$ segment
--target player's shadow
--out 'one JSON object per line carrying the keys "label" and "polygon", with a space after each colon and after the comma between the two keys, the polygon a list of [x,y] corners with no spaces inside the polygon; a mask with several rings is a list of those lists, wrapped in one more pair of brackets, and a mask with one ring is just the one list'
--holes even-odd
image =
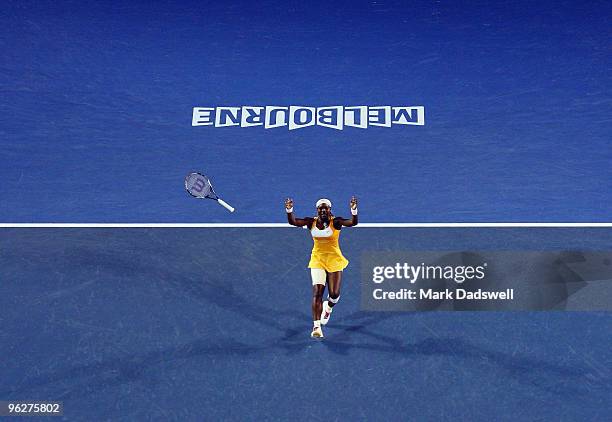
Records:
{"label": "player's shadow", "polygon": [[[432,337],[416,343],[406,343],[403,338],[384,334],[378,331],[375,325],[387,319],[406,316],[393,313],[356,312],[334,322],[333,326],[326,329],[327,336],[320,344],[333,354],[348,355],[354,350],[374,352],[379,360],[386,355],[386,359],[409,356],[445,356],[455,360],[483,363],[499,368],[518,381],[551,393],[562,395],[571,394],[586,394],[599,387],[608,390],[612,387],[612,374],[604,370],[597,370],[574,362],[567,365],[558,364],[547,360],[514,354],[510,354],[484,348],[459,337]],[[283,339],[286,350],[294,353],[304,348],[304,343],[292,341],[299,335],[303,335],[303,330],[291,329]],[[356,319],[357,323],[350,323]]]}
{"label": "player's shadow", "polygon": [[51,387],[54,391],[63,390],[64,392],[50,399],[59,400],[86,396],[102,389],[135,381],[155,381],[158,375],[153,368],[182,360],[205,358],[202,364],[206,364],[211,356],[220,359],[231,357],[254,355],[260,351],[262,347],[245,344],[230,338],[212,339],[207,338],[198,340],[176,347],[171,347],[140,354],[127,355],[103,360],[97,362],[81,364],[65,369],[43,373],[20,382],[19,386],[12,388],[4,386],[0,392],[1,397],[16,398]]}
{"label": "player's shadow", "polygon": [[[313,340],[296,340],[294,333],[290,332],[290,336],[270,339],[260,344],[248,344],[228,337],[200,339],[177,347],[170,347],[145,353],[121,356],[44,373],[24,380],[16,388],[4,387],[0,392],[0,396],[10,399],[31,395],[44,395],[54,400],[62,400],[85,397],[103,389],[136,381],[154,384],[160,382],[159,367],[173,366],[181,361],[189,361],[194,371],[207,371],[212,357],[216,360],[240,358],[259,358],[263,355],[273,354],[274,350],[295,352],[313,345]],[[521,382],[558,395],[583,395],[592,394],[597,390],[608,391],[612,386],[610,375],[593,374],[593,370],[573,362],[563,365],[539,359],[491,350],[473,344],[461,338],[428,338],[415,343],[405,343],[400,339],[375,333],[372,321],[367,324],[339,325],[336,333],[318,344],[331,352],[345,355],[354,350],[371,354],[379,361],[388,361],[409,356],[445,356],[462,364],[466,359],[482,363],[484,359],[488,364],[502,369]]]}
{"label": "player's shadow", "polygon": [[[589,375],[591,386],[604,385],[609,387],[612,383],[610,376],[594,375],[591,369],[582,366],[556,364],[545,360],[509,354],[485,349],[460,338],[430,338],[414,344],[407,343],[403,337],[397,337],[380,332],[376,329],[375,325],[385,320],[393,318],[405,318],[406,314],[388,313],[356,312],[338,320],[327,330],[329,335],[321,344],[333,354],[347,355],[354,351],[371,351],[379,354],[384,353],[390,358],[414,355],[430,356],[435,355],[477,361],[485,359],[492,365],[500,368],[521,382],[528,383],[551,393],[564,394],[578,394],[585,393],[580,384]],[[290,355],[297,355],[312,346],[312,339],[308,338],[311,321],[310,315],[292,310],[280,310],[265,306],[244,297],[235,289],[232,283],[225,280],[208,277],[197,283],[193,279],[180,277],[175,272],[168,274],[169,283],[175,287],[189,293],[192,297],[205,302],[214,304],[239,315],[249,321],[262,325],[263,328],[281,333],[281,337],[275,338],[260,346],[234,345],[226,349],[227,356],[256,354],[262,350],[279,349]],[[209,346],[199,351],[204,354],[219,353],[225,346],[215,347]],[[574,380],[574,383],[558,382],[561,380]]]}
{"label": "player's shadow", "polygon": [[[207,370],[211,356],[216,360],[239,358],[259,358],[263,355],[282,353],[298,356],[312,346],[313,342],[308,336],[310,325],[310,316],[304,313],[287,310],[282,311],[260,304],[262,297],[256,299],[244,297],[221,272],[203,271],[201,275],[174,256],[162,263],[143,257],[137,264],[130,259],[131,271],[128,275],[151,279],[153,283],[163,283],[163,287],[183,293],[207,306],[213,305],[233,313],[246,321],[260,325],[265,339],[248,344],[226,335],[202,338],[185,344],[147,352],[111,357],[44,372],[21,381],[18,386],[7,386],[5,378],[0,397],[14,398],[43,395],[58,400],[90,395],[102,389],[135,381],[150,383],[160,382],[158,367],[186,360],[196,370]],[[572,361],[564,365],[530,357],[490,350],[460,338],[429,338],[410,344],[405,338],[384,333],[377,329],[376,325],[390,318],[406,318],[406,315],[357,312],[333,321],[333,325],[326,329],[328,337],[319,344],[331,353],[342,355],[354,353],[370,353],[378,359],[392,360],[412,356],[443,356],[453,359],[480,361],[485,357],[489,365],[501,368],[517,379],[556,394],[588,394],[590,390],[609,390],[612,386],[610,373],[593,373],[593,369]],[[119,268],[111,253],[108,266]],[[587,378],[590,383],[589,388],[582,385]],[[88,260],[83,260],[83,265],[90,265]],[[232,265],[230,260],[222,265]]]}

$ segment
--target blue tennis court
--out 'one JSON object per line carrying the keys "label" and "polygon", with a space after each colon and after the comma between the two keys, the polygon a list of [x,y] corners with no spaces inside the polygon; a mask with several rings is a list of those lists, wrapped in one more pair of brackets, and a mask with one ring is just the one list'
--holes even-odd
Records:
{"label": "blue tennis court", "polygon": [[310,281],[306,266],[310,241],[303,230],[286,228],[216,229],[66,229],[7,229],[1,230],[3,327],[0,350],[5,357],[0,394],[5,400],[32,399],[63,401],[67,420],[134,419],[198,420],[216,417],[225,419],[306,420],[404,419],[603,420],[610,409],[611,372],[610,337],[612,321],[606,312],[367,312],[360,310],[359,253],[378,239],[388,247],[410,249],[571,249],[598,250],[610,247],[610,229],[453,229],[355,229],[345,234],[346,254],[351,259],[339,305],[326,329],[323,342],[310,339]]}
{"label": "blue tennis court", "polygon": [[[345,2],[302,4],[190,2],[129,3],[9,1],[0,19],[3,27],[2,105],[3,157],[0,214],[4,222],[164,222],[283,221],[282,200],[292,194],[301,210],[324,195],[346,204],[353,193],[363,199],[360,210],[368,221],[609,221],[611,165],[610,132],[610,3],[602,1],[526,2]],[[193,107],[242,106],[424,105],[426,126],[347,128],[341,131],[316,126],[298,130],[228,127],[191,127]],[[230,217],[223,210],[188,200],[180,186],[188,170],[206,170],[218,189],[239,211]],[[323,157],[326,177],[313,177]]]}
{"label": "blue tennis court", "polygon": [[[349,199],[358,196],[360,223],[497,222],[610,223],[612,164],[610,3],[602,1],[482,2],[413,1],[261,2],[65,2],[7,0],[0,15],[0,179],[0,401],[62,400],[65,420],[499,420],[607,420],[612,409],[612,318],[609,312],[564,312],[563,304],[546,312],[366,312],[360,307],[362,254],[374,251],[410,250],[611,251],[610,228],[503,229],[346,228],[341,245],[351,263],[344,273],[342,299],[322,342],[310,340],[310,278],[306,266],[312,242],[305,230],[282,228],[14,228],[21,223],[285,223],[284,198],[294,198],[296,215],[312,215],[318,198],[330,197],[337,215],[349,216]],[[424,107],[424,124],[332,128],[316,125],[300,128],[192,126],[194,108],[271,107]],[[233,214],[212,201],[190,198],[182,184],[188,171],[206,172],[219,195],[237,209]]]}

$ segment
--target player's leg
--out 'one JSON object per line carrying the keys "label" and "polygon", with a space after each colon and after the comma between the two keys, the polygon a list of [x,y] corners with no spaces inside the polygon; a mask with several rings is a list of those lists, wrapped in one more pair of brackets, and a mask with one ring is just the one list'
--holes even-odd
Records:
{"label": "player's leg", "polygon": [[327,278],[328,296],[327,300],[323,302],[321,317],[321,324],[325,325],[328,322],[332,312],[333,307],[337,304],[340,296],[340,291],[342,275],[342,271],[327,273]]}
{"label": "player's leg", "polygon": [[323,337],[320,318],[322,313],[322,309],[323,295],[325,290],[326,278],[326,272],[322,269],[311,269],[311,274],[313,287],[312,304],[313,328],[311,335],[311,337]]}
{"label": "player's leg", "polygon": [[328,296],[329,306],[333,308],[334,305],[337,304],[340,296],[341,283],[342,279],[342,271],[333,272],[328,274]]}
{"label": "player's leg", "polygon": [[326,285],[320,284],[313,285],[312,309],[313,321],[318,321],[321,314],[323,298],[324,290]]}

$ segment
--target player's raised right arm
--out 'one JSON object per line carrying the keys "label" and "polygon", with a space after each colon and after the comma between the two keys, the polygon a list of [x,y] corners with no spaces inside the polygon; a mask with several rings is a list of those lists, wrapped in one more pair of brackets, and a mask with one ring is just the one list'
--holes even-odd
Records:
{"label": "player's raised right arm", "polygon": [[285,200],[285,207],[287,215],[287,219],[289,224],[294,226],[301,227],[308,225],[308,218],[296,218],[293,212],[293,201],[290,197]]}

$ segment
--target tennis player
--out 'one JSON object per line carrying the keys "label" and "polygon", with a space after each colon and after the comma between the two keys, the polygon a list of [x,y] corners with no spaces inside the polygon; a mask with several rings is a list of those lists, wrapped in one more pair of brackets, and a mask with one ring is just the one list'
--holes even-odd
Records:
{"label": "tennis player", "polygon": [[[310,268],[313,288],[312,313],[314,322],[311,337],[316,338],[323,338],[323,333],[320,325],[326,325],[334,307],[339,302],[342,272],[349,262],[342,254],[339,245],[340,230],[344,227],[350,227],[358,224],[357,207],[357,198],[353,196],[350,202],[350,210],[353,218],[346,219],[332,215],[332,205],[330,200],[323,198],[316,202],[316,217],[295,218],[293,211],[294,201],[290,198],[285,199],[285,206],[289,225],[300,227],[307,227],[311,234],[314,243],[308,268]],[[328,296],[326,301],[322,300],[326,285],[328,290]]]}

